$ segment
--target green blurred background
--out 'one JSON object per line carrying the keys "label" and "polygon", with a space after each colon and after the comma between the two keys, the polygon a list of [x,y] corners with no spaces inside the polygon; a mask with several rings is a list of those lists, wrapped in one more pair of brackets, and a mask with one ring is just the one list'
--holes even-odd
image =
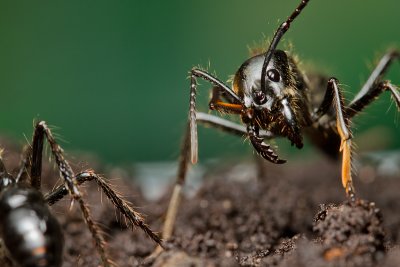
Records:
{"label": "green blurred background", "polygon": [[[247,47],[271,35],[282,20],[286,18],[299,2],[298,0],[202,1],[12,1],[0,0],[0,133],[14,138],[22,144],[26,143],[24,135],[31,139],[33,120],[42,119],[57,127],[56,132],[66,141],[61,144],[68,150],[91,151],[110,163],[171,160],[176,159],[187,114],[189,91],[188,70],[195,65],[209,66],[222,80],[226,80],[248,56]],[[390,47],[400,47],[399,0],[374,1],[370,0],[312,0],[284,38],[291,41],[300,57],[336,77],[345,85],[346,95],[349,99],[368,76],[373,62]],[[364,136],[367,129],[376,127],[378,134],[367,138],[370,142],[384,138],[384,149],[400,148],[398,113],[386,94],[356,120],[356,135]],[[251,147],[241,139],[200,127],[200,160],[218,156],[251,155]],[[206,110],[209,84],[201,81],[199,110]],[[387,76],[396,84],[400,84],[400,66],[397,62]],[[295,149],[284,149],[283,157]]]}

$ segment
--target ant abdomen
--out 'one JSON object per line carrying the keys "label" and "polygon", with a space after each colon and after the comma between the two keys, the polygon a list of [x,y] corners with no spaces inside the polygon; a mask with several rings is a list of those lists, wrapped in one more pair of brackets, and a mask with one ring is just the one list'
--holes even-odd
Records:
{"label": "ant abdomen", "polygon": [[63,238],[60,225],[50,212],[48,207],[41,193],[34,189],[12,185],[0,194],[0,229],[2,238],[9,255],[16,264],[23,267],[56,266],[61,266],[62,262]]}

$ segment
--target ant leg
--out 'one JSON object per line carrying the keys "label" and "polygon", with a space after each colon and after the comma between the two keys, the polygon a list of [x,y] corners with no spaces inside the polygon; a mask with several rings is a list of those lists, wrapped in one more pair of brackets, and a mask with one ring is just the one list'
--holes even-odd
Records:
{"label": "ant leg", "polygon": [[210,74],[200,69],[195,68],[191,70],[190,75],[191,84],[190,89],[190,94],[189,117],[189,123],[190,149],[191,153],[190,155],[192,163],[195,164],[198,159],[198,150],[197,135],[196,112],[196,98],[197,84],[196,77],[201,78],[211,83],[215,86],[219,87],[225,93],[235,100],[236,102],[240,103],[242,102],[239,97],[235,93],[235,92],[218,79]]}
{"label": "ant leg", "polygon": [[[216,110],[227,113],[234,114],[241,114],[243,109],[243,106],[238,102],[233,99],[223,91],[222,91],[220,87],[216,86],[215,85],[212,89],[212,94],[209,102],[209,106],[210,110]],[[223,102],[221,99],[221,97],[225,99],[227,101]]]}
{"label": "ant leg", "polygon": [[350,120],[346,114],[346,110],[344,106],[344,99],[341,91],[338,85],[338,81],[334,78],[330,78],[328,82],[327,89],[325,96],[320,108],[312,115],[316,118],[326,112],[331,104],[334,106],[336,113],[335,119],[326,123],[331,124],[336,124],[336,128],[341,140],[340,150],[342,153],[342,184],[345,189],[348,196],[353,202],[355,199],[355,193],[351,174],[352,146],[351,142],[352,136],[349,125],[350,124]]}
{"label": "ant leg", "polygon": [[[241,136],[245,135],[249,135],[248,134],[246,127],[240,124],[224,119],[220,117],[205,113],[201,112],[196,112],[196,121],[204,125],[213,127],[228,133],[230,133]],[[259,136],[266,139],[271,139],[275,137],[272,132],[263,130],[259,130]]]}
{"label": "ant leg", "polygon": [[[98,225],[92,220],[89,207],[83,201],[81,193],[78,188],[74,173],[68,162],[64,158],[62,149],[56,142],[50,130],[44,121],[42,121],[36,124],[33,140],[32,149],[32,160],[31,173],[36,174],[36,171],[41,169],[41,158],[36,158],[42,155],[41,151],[36,150],[43,150],[43,142],[45,135],[50,146],[61,176],[63,179],[66,187],[73,200],[77,201],[83,214],[84,219],[89,228],[90,231],[95,242],[95,245],[101,257],[104,266],[111,266],[113,264],[107,255],[105,249],[105,242]],[[33,181],[32,179],[33,184],[40,182],[40,174]]]}
{"label": "ant leg", "polygon": [[381,81],[382,78],[387,71],[393,60],[398,59],[400,55],[398,51],[394,50],[388,52],[383,56],[374,70],[360,91],[350,103],[347,107],[344,106],[341,94],[336,81],[330,80],[328,84],[328,89],[320,106],[313,114],[314,121],[318,121],[321,116],[327,113],[332,104],[335,103],[337,126],[338,132],[342,140],[340,150],[343,151],[342,178],[343,185],[346,189],[347,194],[354,197],[354,190],[351,179],[351,144],[350,140],[351,136],[348,126],[350,119],[356,115],[380,95],[383,91],[390,91],[397,105],[398,109],[400,109],[400,94],[399,89],[388,81]]}
{"label": "ant leg", "polygon": [[[199,121],[203,120],[213,126],[217,125],[230,132],[237,133],[241,135],[247,132],[236,125],[232,125],[233,123],[220,119],[219,120],[214,116],[196,112],[196,103],[197,83],[196,78],[201,78],[212,83],[214,87],[218,88],[218,94],[214,92],[210,105],[213,105],[213,100],[219,99],[219,94],[223,94],[233,102],[240,103],[242,102],[235,92],[218,79],[210,74],[200,69],[195,68],[190,71],[190,79],[191,83],[190,88],[190,98],[188,123],[186,129],[180,152],[179,164],[178,166],[177,177],[173,191],[168,208],[163,230],[162,237],[165,240],[170,238],[172,234],[181,198],[181,192],[185,179],[190,159],[194,165],[198,159],[198,146],[197,127],[198,115],[199,117]],[[229,107],[230,103],[220,102],[226,104],[228,110],[238,113],[239,108],[239,104],[232,104],[234,107]],[[155,253],[160,252],[160,248],[157,248]],[[240,111],[242,107],[240,104]]]}
{"label": "ant leg", "polygon": [[28,174],[31,164],[31,147],[28,145],[24,147],[22,154],[23,155],[21,160],[17,175],[16,176],[16,182],[19,183],[24,183],[31,184],[32,186],[32,182]]}
{"label": "ant leg", "polygon": [[391,92],[393,98],[399,111],[400,111],[400,92],[399,88],[394,85],[389,82],[391,81],[383,81],[373,85],[369,91],[364,94],[358,100],[351,102],[347,108],[346,106],[346,114],[350,114],[347,116],[350,118],[356,115],[375,99],[383,92],[387,91]]}
{"label": "ant leg", "polygon": [[381,83],[382,78],[387,71],[393,61],[400,58],[400,54],[399,51],[393,50],[386,53],[381,59],[378,64],[369,77],[364,85],[359,92],[350,103],[347,108],[346,112],[349,118],[353,117],[374,100],[384,91],[390,91],[397,105],[398,109],[400,109],[400,92],[398,88],[397,88],[388,81],[382,81]]}
{"label": "ant leg", "polygon": [[[158,244],[162,245],[161,239],[154,233],[144,221],[141,214],[132,209],[128,201],[124,200],[121,195],[119,195],[103,177],[97,174],[92,171],[87,171],[76,174],[76,178],[77,184],[80,185],[87,181],[91,181],[94,180],[97,184],[100,187],[107,197],[119,211],[129,222],[133,226],[137,226],[141,228],[150,238]],[[60,185],[51,192],[45,195],[45,199],[50,206],[54,204],[60,200],[69,193],[65,185]]]}
{"label": "ant leg", "polygon": [[[181,147],[178,167],[177,174],[177,178],[175,184],[168,207],[165,221],[163,226],[162,239],[165,240],[169,239],[172,235],[173,230],[176,219],[176,217],[180,203],[182,195],[182,190],[185,180],[189,163],[190,139],[190,128],[189,123],[186,128],[184,138]],[[160,251],[159,247],[156,251]]]}
{"label": "ant leg", "polygon": [[[400,58],[400,55],[398,51],[393,50],[388,52],[383,56],[374,70],[364,85],[359,92],[345,109],[346,116],[349,119],[355,116],[369,104],[379,96],[382,92],[387,91],[391,92],[392,96],[396,103],[398,108],[400,109],[400,94],[399,89],[388,81],[381,81],[382,78],[387,71],[393,60]],[[331,106],[334,98],[334,91],[327,91],[324,98],[322,103],[318,109],[314,112],[313,117],[314,121],[317,121],[320,117],[326,113]]]}
{"label": "ant leg", "polygon": [[[48,126],[43,122],[39,122],[36,126],[33,137],[32,147],[28,149],[26,160],[28,165],[28,171],[30,172],[31,186],[40,191],[41,185],[42,161],[42,155],[44,142],[45,130]],[[42,123],[45,126],[38,126]],[[50,139],[49,142],[50,144]]]}

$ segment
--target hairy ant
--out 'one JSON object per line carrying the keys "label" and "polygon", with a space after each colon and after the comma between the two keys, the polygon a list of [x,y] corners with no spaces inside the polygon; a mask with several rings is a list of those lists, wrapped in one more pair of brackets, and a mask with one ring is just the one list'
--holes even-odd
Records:
{"label": "hairy ant", "polygon": [[[317,146],[330,155],[337,155],[339,150],[342,154],[342,184],[350,200],[354,201],[356,197],[352,180],[352,134],[350,128],[350,120],[375,99],[384,91],[389,91],[400,109],[400,93],[397,87],[383,77],[393,60],[398,59],[400,54],[397,50],[390,51],[383,56],[361,89],[351,102],[346,104],[337,79],[324,77],[318,74],[306,74],[299,69],[295,58],[287,52],[277,49],[280,40],[290,27],[292,23],[308,4],[309,0],[302,0],[287,20],[282,23],[276,31],[266,52],[254,55],[243,63],[235,74],[233,80],[232,89],[216,77],[204,70],[194,67],[190,72],[190,98],[188,122],[186,132],[181,150],[177,178],[170,202],[163,231],[163,238],[167,239],[171,236],[181,196],[181,191],[184,183],[189,160],[194,164],[198,161],[198,148],[197,123],[208,125],[233,134],[247,137],[258,154],[266,160],[276,164],[285,163],[265,140],[278,137],[285,137],[300,150],[303,146],[303,134],[307,135]],[[205,79],[213,85],[209,108],[220,112],[239,115],[243,124],[241,125],[217,116],[196,111],[196,104],[197,78]],[[325,95],[317,102],[315,96],[321,93]]]}
{"label": "hairy ant", "polygon": [[[87,171],[75,174],[67,161],[64,157],[62,148],[57,144],[49,128],[44,121],[37,123],[34,132],[32,144],[27,150],[19,172],[15,178],[7,172],[3,162],[0,157],[0,236],[11,260],[19,266],[49,266],[53,267],[62,265],[63,237],[60,225],[49,209],[49,205],[54,204],[68,194],[78,203],[86,223],[90,231],[104,266],[109,266],[113,265],[105,250],[105,241],[98,226],[91,217],[89,208],[83,200],[81,190],[77,187],[84,182],[94,180],[113,204],[125,217],[131,226],[138,226],[153,240],[158,244],[162,244],[160,238],[147,226],[138,212],[134,211],[126,201],[113,190],[104,178],[91,171]],[[41,184],[42,154],[45,137],[47,139],[59,171],[64,183],[45,196],[40,192]]]}

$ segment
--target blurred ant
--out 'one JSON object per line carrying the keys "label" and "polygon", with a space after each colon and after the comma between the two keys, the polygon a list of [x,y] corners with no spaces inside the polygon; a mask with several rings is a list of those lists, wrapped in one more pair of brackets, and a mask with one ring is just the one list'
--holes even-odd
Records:
{"label": "blurred ant", "polygon": [[[293,13],[277,29],[267,51],[253,56],[242,64],[233,77],[232,89],[207,71],[194,67],[190,72],[190,99],[188,123],[186,133],[181,150],[177,178],[170,202],[163,231],[163,238],[167,239],[171,236],[181,196],[181,191],[184,183],[189,160],[194,164],[198,161],[198,149],[197,122],[215,127],[227,132],[247,137],[258,154],[266,160],[276,164],[281,164],[287,162],[278,156],[265,140],[277,137],[286,137],[300,150],[303,146],[303,133],[307,135],[313,143],[330,155],[335,156],[339,150],[342,154],[342,183],[348,197],[352,202],[356,199],[351,175],[352,169],[351,163],[352,157],[352,134],[350,128],[350,120],[380,95],[383,91],[389,91],[400,109],[400,93],[397,87],[382,78],[393,60],[399,58],[399,51],[390,51],[384,55],[364,85],[352,101],[346,105],[337,79],[324,77],[318,74],[306,75],[298,67],[295,58],[286,52],[277,49],[279,42],[292,23],[305,7],[310,0],[302,0]],[[197,83],[196,78],[204,79],[213,85],[209,108],[220,112],[239,115],[243,125],[209,114],[196,111],[196,97]],[[320,101],[316,100],[321,93],[325,95]]]}
{"label": "blurred ant", "polygon": [[[67,161],[64,157],[62,148],[57,144],[50,130],[44,121],[37,123],[34,132],[32,144],[28,149],[18,174],[15,178],[8,173],[0,156],[0,236],[11,260],[19,266],[53,267],[62,265],[63,237],[60,224],[51,213],[48,205],[52,205],[69,193],[73,201],[78,202],[85,221],[92,235],[103,265],[108,266],[113,265],[105,250],[105,241],[98,226],[91,217],[89,208],[84,201],[78,186],[84,182],[94,180],[113,204],[124,216],[131,226],[139,226],[152,240],[161,245],[161,240],[144,222],[140,214],[133,210],[123,198],[117,194],[103,178],[91,171],[87,171],[75,174]],[[40,192],[41,184],[42,154],[45,137],[47,139],[59,171],[64,183],[45,196]]]}

